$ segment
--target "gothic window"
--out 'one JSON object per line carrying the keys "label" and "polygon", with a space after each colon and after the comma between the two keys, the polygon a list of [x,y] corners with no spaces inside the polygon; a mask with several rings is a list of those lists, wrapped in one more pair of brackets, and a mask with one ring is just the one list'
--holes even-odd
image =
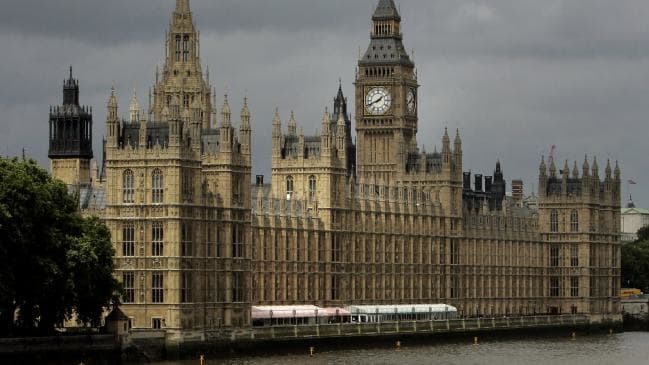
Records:
{"label": "gothic window", "polygon": [[232,302],[241,302],[245,301],[244,294],[244,285],[245,285],[243,272],[232,272]]}
{"label": "gothic window", "polygon": [[181,37],[180,35],[176,35],[175,42],[175,58],[178,63],[180,61],[181,49]]}
{"label": "gothic window", "polygon": [[193,186],[192,171],[189,169],[183,169],[181,178],[182,182],[182,194],[184,202],[192,202],[193,198]]}
{"label": "gothic window", "polygon": [[170,106],[172,98],[172,96],[171,95],[167,95],[166,101],[166,105],[169,106]]}
{"label": "gothic window", "polygon": [[315,176],[311,175],[309,178],[308,183],[308,194],[309,200],[314,200],[316,195],[316,190],[317,186],[316,184],[316,180]]}
{"label": "gothic window", "polygon": [[294,181],[292,176],[288,176],[286,179],[286,191],[287,199],[291,199],[292,196],[294,191]]}
{"label": "gothic window", "polygon": [[331,300],[339,300],[340,298],[340,276],[338,275],[332,275],[331,282]]}
{"label": "gothic window", "polygon": [[164,303],[164,295],[163,276],[163,272],[153,272],[152,275],[152,299],[151,299],[153,303]]}
{"label": "gothic window", "polygon": [[188,94],[184,94],[183,97],[183,105],[185,108],[189,108],[190,104],[190,95]]}
{"label": "gothic window", "polygon": [[579,214],[577,210],[573,210],[571,211],[570,220],[570,224],[571,232],[578,232],[579,230]]}
{"label": "gothic window", "polygon": [[133,223],[127,223],[123,226],[122,233],[122,246],[123,256],[130,257],[135,256],[134,228]]}
{"label": "gothic window", "polygon": [[558,212],[556,209],[552,209],[550,215],[550,231],[554,233],[558,232],[559,230],[559,223]]}
{"label": "gothic window", "polygon": [[181,277],[181,302],[184,303],[192,302],[191,290],[192,286],[192,278],[191,273],[187,272],[182,272]]}
{"label": "gothic window", "polygon": [[458,241],[454,239],[451,242],[451,264],[456,265],[460,263],[459,260],[460,253]]}
{"label": "gothic window", "polygon": [[193,256],[193,245],[192,236],[191,223],[187,222],[181,222],[181,256],[186,257]]}
{"label": "gothic window", "polygon": [[162,171],[158,169],[153,171],[152,180],[152,203],[162,203],[164,194],[164,181]]}
{"label": "gothic window", "polygon": [[164,256],[164,245],[163,241],[164,233],[163,224],[160,222],[154,222],[152,226],[152,256]]}
{"label": "gothic window", "polygon": [[244,257],[244,242],[243,231],[239,224],[232,224],[232,258],[240,258]]}
{"label": "gothic window", "polygon": [[579,295],[579,277],[574,276],[570,278],[571,283],[571,287],[570,291],[571,293],[571,297],[578,297]]}
{"label": "gothic window", "polygon": [[550,248],[550,266],[553,267],[558,267],[559,265],[560,258],[559,257],[559,252],[560,250],[558,245],[551,245]]}
{"label": "gothic window", "polygon": [[134,194],[135,190],[134,188],[135,182],[134,173],[130,170],[126,170],[123,174],[123,203],[134,203]]}
{"label": "gothic window", "polygon": [[235,175],[233,177],[232,189],[233,199],[235,203],[240,203],[241,201],[241,182],[239,176]]}
{"label": "gothic window", "polygon": [[187,62],[189,59],[189,36],[185,35],[183,41],[183,62]]}
{"label": "gothic window", "polygon": [[549,296],[552,297],[558,297],[559,295],[559,277],[550,277],[550,282],[549,291],[550,289]]}
{"label": "gothic window", "polygon": [[123,292],[122,299],[123,303],[133,303],[135,298],[135,294],[134,283],[135,281],[133,272],[124,272],[122,276]]}
{"label": "gothic window", "polygon": [[331,261],[334,262],[340,262],[341,260],[341,243],[339,238],[336,233],[332,234],[332,250]]}
{"label": "gothic window", "polygon": [[572,267],[576,267],[579,266],[579,262],[578,245],[571,245],[570,249],[571,253],[571,265]]}

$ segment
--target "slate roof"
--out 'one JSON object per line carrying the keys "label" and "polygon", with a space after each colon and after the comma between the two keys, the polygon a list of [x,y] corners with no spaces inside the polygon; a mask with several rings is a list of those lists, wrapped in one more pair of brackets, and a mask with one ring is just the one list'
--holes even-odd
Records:
{"label": "slate roof", "polygon": [[376,9],[372,17],[373,20],[383,20],[392,19],[401,20],[398,10],[393,0],[380,0]]}
{"label": "slate roof", "polygon": [[372,38],[369,46],[363,57],[359,62],[361,65],[374,64],[401,64],[401,65],[413,67],[414,63],[410,59],[404,47],[401,38]]}

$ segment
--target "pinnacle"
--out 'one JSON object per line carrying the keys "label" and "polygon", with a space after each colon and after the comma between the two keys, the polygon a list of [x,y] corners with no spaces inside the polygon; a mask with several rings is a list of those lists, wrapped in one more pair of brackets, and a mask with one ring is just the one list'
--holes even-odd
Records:
{"label": "pinnacle", "polygon": [[175,11],[179,13],[186,13],[190,11],[189,0],[177,0],[176,3],[176,9]]}

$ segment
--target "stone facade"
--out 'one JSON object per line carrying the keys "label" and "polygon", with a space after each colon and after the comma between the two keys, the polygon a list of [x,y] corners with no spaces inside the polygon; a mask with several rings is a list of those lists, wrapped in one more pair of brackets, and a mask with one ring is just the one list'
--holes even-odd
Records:
{"label": "stone facade", "polygon": [[199,64],[198,38],[187,0],[177,0],[166,44],[167,51],[162,76],[157,76],[148,111],[141,111],[134,95],[127,120],[119,120],[114,89],[109,100],[104,164],[106,204],[99,212],[110,229],[117,254],[117,276],[126,287],[123,309],[134,327],[174,330],[203,330],[250,325],[250,305],[307,304],[326,306],[369,304],[442,303],[455,305],[463,316],[554,313],[619,314],[620,251],[619,247],[620,169],[607,164],[604,181],[600,181],[597,163],[584,163],[582,175],[565,167],[558,175],[552,158],[549,167],[540,163],[538,208],[519,207],[505,200],[505,182],[499,162],[493,176],[471,187],[470,177],[462,169],[462,142],[458,130],[453,141],[444,130],[440,151],[428,153],[417,146],[417,73],[402,43],[401,18],[392,0],[380,0],[374,16],[370,46],[358,65],[355,99],[357,145],[352,142],[351,119],[347,112],[347,102],[340,87],[331,113],[324,111],[320,136],[305,136],[292,113],[285,132],[278,111],[273,119],[271,185],[264,185],[262,176],[251,185],[251,115],[244,99],[238,131],[232,125],[227,94],[218,119],[208,77],[204,77]]}

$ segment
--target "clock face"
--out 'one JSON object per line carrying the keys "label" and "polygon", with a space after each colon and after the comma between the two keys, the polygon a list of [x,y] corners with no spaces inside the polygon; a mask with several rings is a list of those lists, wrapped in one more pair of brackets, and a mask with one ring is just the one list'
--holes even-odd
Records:
{"label": "clock face", "polygon": [[407,93],[406,102],[407,108],[409,113],[414,114],[416,113],[417,107],[416,93],[414,89],[410,88]]}
{"label": "clock face", "polygon": [[370,90],[367,94],[365,100],[366,109],[372,114],[377,115],[381,115],[386,113],[390,109],[391,103],[391,96],[388,90],[382,87],[375,87]]}

